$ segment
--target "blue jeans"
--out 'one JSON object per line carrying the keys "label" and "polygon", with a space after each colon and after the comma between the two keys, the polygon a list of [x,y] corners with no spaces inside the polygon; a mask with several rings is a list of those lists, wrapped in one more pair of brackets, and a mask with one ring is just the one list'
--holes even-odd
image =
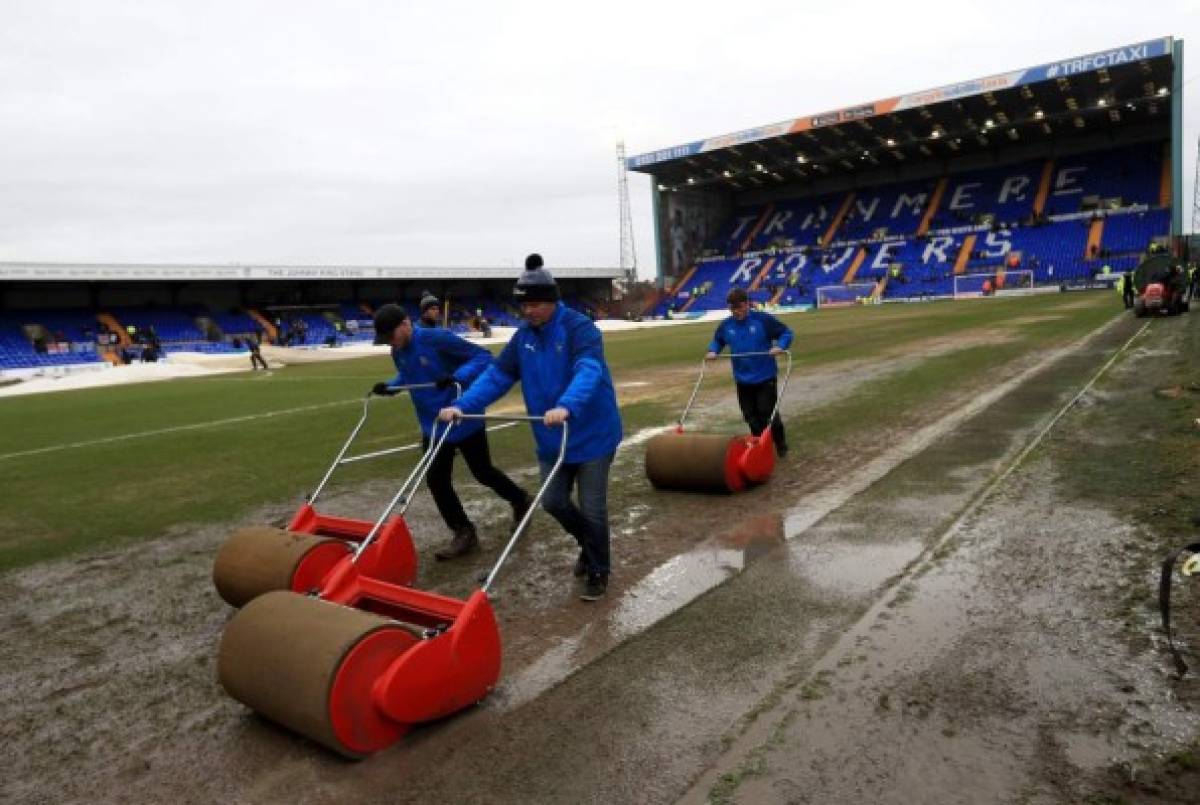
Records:
{"label": "blue jeans", "polygon": [[[587,462],[575,464],[564,463],[546,491],[541,504],[580,545],[588,574],[609,575],[610,568],[609,526],[607,508],[608,477],[614,454]],[[554,462],[538,460],[543,481],[552,469]],[[572,486],[578,486],[578,506],[571,498]]]}

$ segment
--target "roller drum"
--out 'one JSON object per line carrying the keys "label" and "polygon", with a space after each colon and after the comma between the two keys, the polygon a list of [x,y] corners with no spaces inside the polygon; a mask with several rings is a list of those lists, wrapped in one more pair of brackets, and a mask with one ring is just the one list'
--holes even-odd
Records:
{"label": "roller drum", "polygon": [[235,531],[219,549],[213,568],[213,581],[221,597],[232,606],[241,607],[258,596],[274,590],[306,590],[317,585],[327,570],[348,554],[347,544],[336,539],[292,532],[270,527],[247,527]]}
{"label": "roller drum", "polygon": [[645,464],[647,477],[656,488],[705,492],[720,491],[731,491],[726,475],[727,459],[733,438],[729,436],[681,433],[664,433],[650,439],[647,445]]}
{"label": "roller drum", "polygon": [[374,702],[374,685],[391,664],[419,639],[404,625],[380,616],[292,592],[275,591],[256,597],[232,618],[221,639],[218,658],[218,678],[227,693],[266,718],[348,757],[359,758],[390,745],[406,731],[407,725],[392,721],[381,713]]}

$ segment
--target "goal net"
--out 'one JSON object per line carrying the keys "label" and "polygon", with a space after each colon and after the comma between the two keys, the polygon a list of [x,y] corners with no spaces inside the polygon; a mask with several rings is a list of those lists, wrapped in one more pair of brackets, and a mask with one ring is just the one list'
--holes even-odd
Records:
{"label": "goal net", "polygon": [[880,300],[873,296],[876,285],[873,281],[866,283],[852,283],[817,287],[816,292],[816,304],[818,308],[854,305],[855,304],[878,304]]}
{"label": "goal net", "polygon": [[1018,295],[1034,290],[1034,273],[1029,270],[1017,270],[999,269],[992,272],[971,274],[955,275],[953,279],[953,295],[955,299],[994,296]]}

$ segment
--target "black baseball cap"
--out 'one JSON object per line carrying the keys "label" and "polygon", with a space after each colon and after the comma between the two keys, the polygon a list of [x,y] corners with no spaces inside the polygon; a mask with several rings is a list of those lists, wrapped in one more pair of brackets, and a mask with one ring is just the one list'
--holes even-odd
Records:
{"label": "black baseball cap", "polygon": [[400,305],[388,303],[378,308],[374,315],[375,338],[374,345],[383,345],[391,343],[393,333],[396,327],[408,319],[408,315]]}

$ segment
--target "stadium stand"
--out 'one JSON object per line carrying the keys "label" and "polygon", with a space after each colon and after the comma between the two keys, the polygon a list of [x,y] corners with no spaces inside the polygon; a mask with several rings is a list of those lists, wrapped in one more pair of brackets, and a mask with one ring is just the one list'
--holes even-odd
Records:
{"label": "stadium stand", "polygon": [[[310,277],[319,271],[306,266],[288,267],[239,268],[237,280],[181,281],[177,274],[195,274],[197,266],[0,263],[0,373],[15,369],[18,376],[45,368],[84,363],[140,361],[151,344],[160,356],[182,352],[243,353],[246,336],[260,336],[265,342],[280,343],[281,334],[290,346],[314,348],[374,340],[371,310],[386,302],[399,301],[415,319],[420,294],[429,289],[445,300],[452,330],[462,334],[479,332],[477,311],[481,310],[491,326],[513,326],[521,323],[510,301],[515,269],[433,269],[434,277],[423,276],[421,268],[352,268],[363,275],[354,283]],[[560,281],[566,304],[604,316],[604,299],[610,297],[619,268],[561,268]],[[100,272],[110,275],[152,273],[159,277],[148,281],[82,279]],[[59,278],[72,271],[80,274],[79,282],[46,282],[36,279],[42,270]],[[375,279],[375,273],[413,274],[411,279]],[[302,279],[278,280],[278,273],[292,270]],[[228,271],[226,266],[212,266],[213,273]]]}
{"label": "stadium stand", "polygon": [[208,316],[220,329],[224,336],[228,337],[255,334],[262,330],[262,326],[248,313],[244,311],[235,311],[226,313],[212,313]]}
{"label": "stadium stand", "polygon": [[[1046,162],[1042,160],[947,175],[939,198],[936,179],[892,184],[806,199],[788,200],[736,209],[706,245],[693,273],[652,312],[692,313],[723,308],[730,287],[747,287],[755,303],[814,304],[816,287],[890,279],[883,291],[885,300],[952,295],[954,274],[986,272],[1004,266],[1033,271],[1036,284],[1086,281],[1105,269],[1118,272],[1133,268],[1151,242],[1169,232],[1169,209],[1157,207],[1163,155],[1162,143],[1143,143]],[[1047,170],[1050,180],[1041,216],[1037,214],[1039,187]]]}
{"label": "stadium stand", "polygon": [[20,315],[8,314],[0,316],[0,368],[25,369],[62,366],[73,364],[94,363],[103,359],[97,354],[94,338],[84,340],[82,336],[89,326],[95,327],[95,317],[80,316],[67,312],[37,311]]}
{"label": "stadium stand", "polygon": [[133,326],[140,332],[153,332],[163,344],[201,342],[207,340],[206,335],[196,323],[194,312],[176,309],[144,308],[125,307],[127,308],[112,308],[108,311],[125,327]]}

